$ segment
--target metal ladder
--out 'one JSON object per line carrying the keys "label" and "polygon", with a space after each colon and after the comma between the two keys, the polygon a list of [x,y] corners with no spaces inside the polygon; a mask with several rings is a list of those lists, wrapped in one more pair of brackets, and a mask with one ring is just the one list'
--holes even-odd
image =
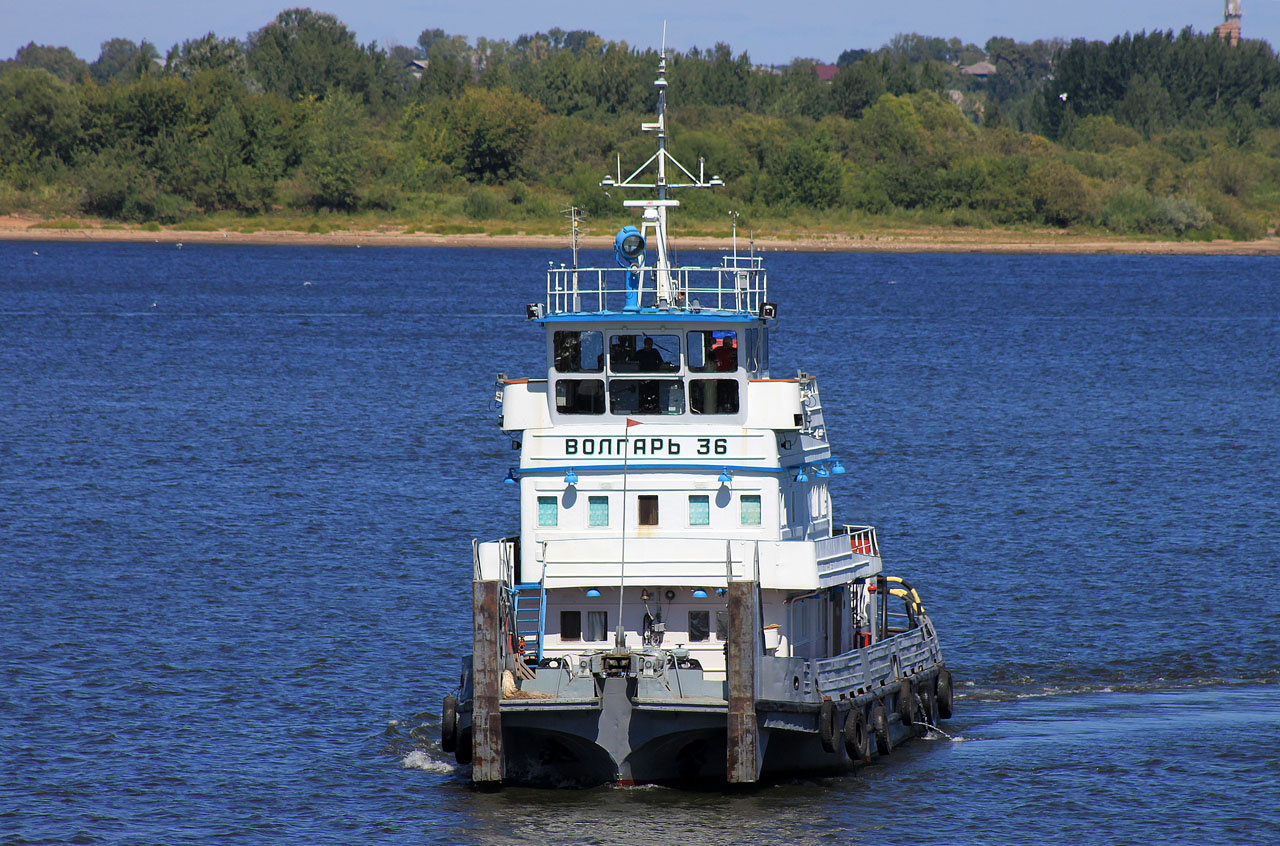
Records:
{"label": "metal ladder", "polygon": [[514,611],[516,635],[525,642],[525,660],[536,663],[542,659],[542,644],[541,635],[545,627],[545,588],[541,582],[516,584],[514,588]]}

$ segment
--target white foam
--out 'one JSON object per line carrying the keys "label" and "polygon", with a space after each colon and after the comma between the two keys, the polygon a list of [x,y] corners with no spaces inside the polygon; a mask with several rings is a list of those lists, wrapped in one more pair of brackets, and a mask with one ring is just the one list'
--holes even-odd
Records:
{"label": "white foam", "polygon": [[439,774],[448,774],[454,772],[456,768],[453,764],[433,758],[429,753],[423,750],[413,750],[402,760],[402,767],[416,769]]}

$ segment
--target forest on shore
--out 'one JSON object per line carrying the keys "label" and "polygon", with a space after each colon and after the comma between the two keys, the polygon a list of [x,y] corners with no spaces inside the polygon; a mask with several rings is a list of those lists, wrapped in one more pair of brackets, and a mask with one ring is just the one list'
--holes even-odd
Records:
{"label": "forest on shore", "polygon": [[[152,43],[113,38],[88,62],[65,47],[29,44],[0,65],[0,214],[40,216],[48,227],[75,228],[86,220],[190,228],[294,228],[322,232],[359,225],[390,225],[420,232],[560,232],[562,209],[574,205],[603,227],[620,216],[620,201],[598,185],[620,165],[628,173],[652,154],[653,139],[637,131],[654,110],[658,54],[588,32],[553,29],[507,42],[424,30],[412,47],[363,44],[334,16],[298,7],[285,11],[243,40],[209,34],[172,46],[163,57]],[[722,231],[729,211],[759,232],[846,232],[884,225],[1059,228],[1170,238],[1259,238],[1280,222],[1280,60],[1267,42],[1246,39],[1235,45],[1189,30],[1118,35],[1111,42],[990,40],[981,46],[911,33],[875,50],[848,49],[830,66],[805,58],[781,67],[759,67],[726,44],[668,54],[670,148],[695,173],[700,159],[727,184],[720,190],[682,193],[677,229]]]}

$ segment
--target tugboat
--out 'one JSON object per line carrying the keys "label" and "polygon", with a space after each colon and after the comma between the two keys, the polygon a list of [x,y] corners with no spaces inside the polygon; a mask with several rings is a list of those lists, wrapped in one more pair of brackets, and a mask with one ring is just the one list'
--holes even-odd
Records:
{"label": "tugboat", "polygon": [[884,574],[875,527],[835,523],[828,486],[846,470],[831,449],[816,377],[774,378],[769,369],[770,334],[779,319],[761,258],[734,252],[714,267],[677,266],[668,250],[669,191],[721,186],[720,177],[691,173],[667,151],[665,50],[658,62],[656,121],[641,124],[657,137],[657,152],[630,176],[607,176],[601,186],[656,190],[656,198],[624,201],[642,216],[615,236],[616,268],[549,267],[545,300],[527,306],[527,318],[545,331],[547,366],[541,378],[498,378],[499,424],[520,455],[505,481],[520,491],[519,534],[473,545],[473,654],[464,659],[458,690],[443,701],[442,744],[480,785],[707,784],[748,784],[777,777],[847,772],[926,730],[952,712],[952,684],[933,625],[916,591],[904,580]]}

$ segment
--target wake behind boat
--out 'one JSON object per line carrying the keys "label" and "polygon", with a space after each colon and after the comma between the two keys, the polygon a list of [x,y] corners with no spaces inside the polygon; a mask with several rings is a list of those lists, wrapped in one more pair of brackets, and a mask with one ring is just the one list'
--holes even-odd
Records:
{"label": "wake behind boat", "polygon": [[751,782],[782,775],[840,772],[872,760],[952,713],[952,684],[933,625],[912,586],[883,572],[875,528],[835,522],[828,485],[846,471],[831,449],[815,377],[773,378],[769,366],[770,333],[778,322],[760,257],[735,253],[710,268],[677,266],[668,252],[669,190],[722,185],[680,165],[666,149],[665,54],[659,61],[657,120],[641,125],[659,140],[656,154],[629,176],[606,177],[602,186],[654,190],[658,197],[624,202],[641,213],[640,226],[625,226],[615,238],[616,268],[550,268],[544,301],[528,305],[527,317],[546,332],[546,378],[499,379],[500,426],[521,452],[506,481],[520,489],[520,531],[500,540],[473,543],[473,654],[464,660],[459,690],[443,701],[442,746],[471,768],[474,782],[547,784]]}

